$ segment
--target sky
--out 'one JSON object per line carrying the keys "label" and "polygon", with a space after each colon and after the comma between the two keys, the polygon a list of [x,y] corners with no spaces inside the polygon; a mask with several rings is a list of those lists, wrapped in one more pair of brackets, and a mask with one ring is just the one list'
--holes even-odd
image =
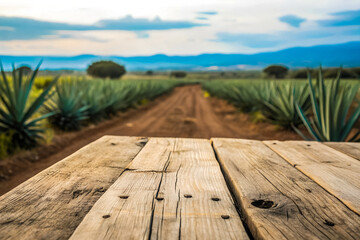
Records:
{"label": "sky", "polygon": [[329,44],[338,44],[353,41],[360,41],[360,0],[214,0],[193,0],[189,1],[179,0],[135,0],[127,1],[105,0],[100,1],[86,0],[63,0],[59,1],[39,0],[0,0],[0,55],[55,55],[70,56],[84,54],[133,56],[158,54],[177,55],[195,55],[203,53],[253,53],[278,50],[298,46],[309,46]]}

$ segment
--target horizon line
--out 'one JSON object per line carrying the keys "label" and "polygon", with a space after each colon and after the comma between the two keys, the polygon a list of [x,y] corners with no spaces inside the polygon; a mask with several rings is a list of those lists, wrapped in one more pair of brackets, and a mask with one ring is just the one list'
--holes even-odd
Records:
{"label": "horizon line", "polygon": [[253,55],[265,53],[272,53],[279,52],[285,50],[299,48],[308,48],[321,46],[325,46],[342,45],[354,43],[359,43],[360,45],[360,41],[351,41],[347,42],[330,44],[323,44],[307,46],[297,46],[279,49],[280,50],[265,51],[253,53],[227,53],[215,52],[211,53],[211,52],[202,53],[195,55],[173,55],[162,53],[157,53],[150,55],[132,55],[128,56],[124,55],[103,55],[91,54],[87,53],[74,55],[4,55],[0,54],[0,57],[75,57],[84,56],[105,57],[122,57],[126,58],[137,57],[150,57],[157,56],[162,55],[160,56],[175,57],[188,57],[192,56],[211,55]]}

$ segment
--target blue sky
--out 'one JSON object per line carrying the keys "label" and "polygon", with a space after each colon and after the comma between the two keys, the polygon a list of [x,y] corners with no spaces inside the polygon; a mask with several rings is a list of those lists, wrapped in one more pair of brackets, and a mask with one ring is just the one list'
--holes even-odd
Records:
{"label": "blue sky", "polygon": [[194,0],[186,2],[177,0],[173,1],[153,0],[154,1],[133,0],[125,5],[119,1],[104,0],[100,2],[90,2],[83,0],[69,0],[55,1],[35,0],[31,1],[23,0],[1,0],[0,5],[0,55],[68,55],[89,54],[133,56],[138,55],[149,55],[161,53],[171,55],[193,55],[203,53],[251,53],[277,50],[297,46],[306,46],[342,43],[352,41],[360,41],[360,0],[320,0],[316,1],[302,0],[295,0],[291,1],[279,0],[268,1],[262,0],[243,1],[233,0]]}
{"label": "blue sky", "polygon": [[279,17],[279,21],[283,22],[293,27],[295,27],[299,28],[301,24],[302,23],[306,21],[306,19],[295,15],[286,15]]}

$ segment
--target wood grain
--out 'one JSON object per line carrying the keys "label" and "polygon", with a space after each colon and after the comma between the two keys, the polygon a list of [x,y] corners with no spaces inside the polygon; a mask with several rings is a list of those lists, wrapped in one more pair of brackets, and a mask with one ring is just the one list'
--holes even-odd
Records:
{"label": "wood grain", "polygon": [[218,139],[214,138],[213,145],[226,179],[233,192],[235,197],[239,203],[246,222],[252,234],[255,239],[360,239],[360,217],[332,195],[288,163],[264,144],[259,141],[232,139]]}
{"label": "wood grain", "polygon": [[324,144],[333,148],[350,156],[358,160],[360,160],[360,143],[350,142],[327,142],[329,143],[324,143]]}
{"label": "wood grain", "polygon": [[6,194],[0,197],[0,239],[68,239],[92,206],[119,176],[142,148],[146,141],[144,138],[128,137],[121,137],[105,136],[81,149],[75,153],[33,177]]}
{"label": "wood grain", "polygon": [[145,147],[129,166],[129,170],[125,171],[121,176],[98,201],[73,234],[71,239],[177,239],[183,238],[188,239],[248,239],[223,178],[209,141],[196,139],[175,139],[151,138]]}
{"label": "wood grain", "polygon": [[157,239],[248,239],[248,238],[238,214],[234,206],[231,195],[227,187],[209,140],[191,139],[177,139],[172,153],[167,171],[162,180],[157,197],[164,200],[156,202],[153,221],[151,239]]}
{"label": "wood grain", "polygon": [[169,162],[169,156],[174,147],[175,139],[163,139],[151,138],[146,145],[129,166],[128,170],[123,173],[107,191],[96,203],[75,231],[71,238],[72,239],[147,239],[150,234],[150,227],[155,201],[155,197],[162,179],[164,173]]}
{"label": "wood grain", "polygon": [[358,214],[360,214],[360,161],[318,142],[294,141],[288,141],[284,142],[276,141],[265,141],[265,144],[276,152],[294,166],[340,200],[347,206]]}

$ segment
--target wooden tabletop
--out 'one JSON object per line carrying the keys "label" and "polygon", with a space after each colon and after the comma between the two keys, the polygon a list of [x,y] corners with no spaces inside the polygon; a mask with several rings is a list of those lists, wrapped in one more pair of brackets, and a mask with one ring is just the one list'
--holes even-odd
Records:
{"label": "wooden tabletop", "polygon": [[23,183],[0,198],[0,239],[181,239],[360,239],[360,143],[326,143],[298,141],[263,141],[216,138],[209,140],[203,139],[155,138],[104,136]]}

